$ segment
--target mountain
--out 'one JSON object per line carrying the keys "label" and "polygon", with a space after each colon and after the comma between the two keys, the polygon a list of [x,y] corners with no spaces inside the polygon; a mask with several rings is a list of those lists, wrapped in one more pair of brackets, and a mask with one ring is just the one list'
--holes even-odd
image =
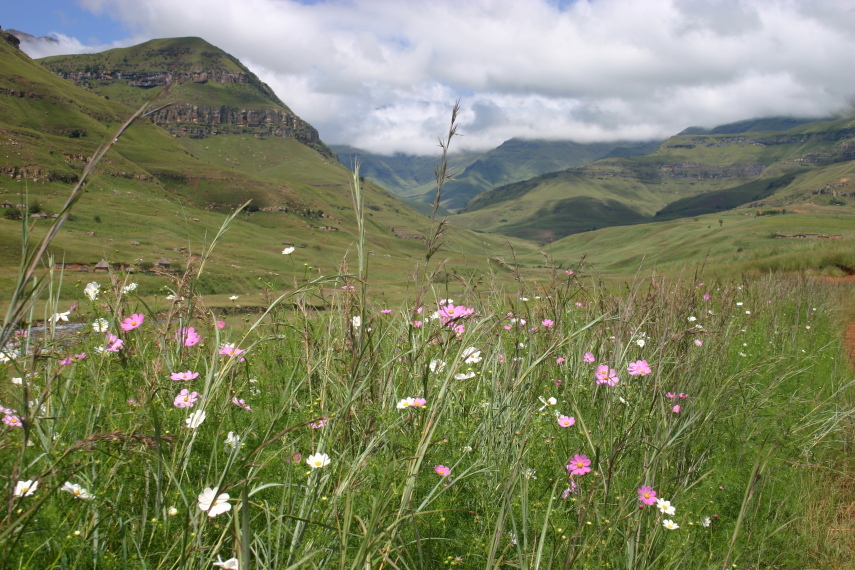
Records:
{"label": "mountain", "polygon": [[[322,274],[337,274],[344,258],[355,255],[357,227],[350,191],[353,174],[332,158],[313,130],[233,58],[196,37],[161,40],[103,54],[50,58],[50,64],[75,79],[86,84],[85,89],[53,73],[17,49],[17,38],[4,33],[0,48],[0,201],[50,214],[59,210],[90,156],[134,111],[122,101],[134,104],[155,94],[166,76],[185,78],[184,83],[174,83],[161,100],[173,101],[176,112],[137,121],[112,148],[87,183],[85,193],[50,250],[55,259],[75,266],[92,266],[103,258],[122,267],[148,264],[165,257],[180,269],[218,230],[227,212],[251,200],[220,242],[201,282],[202,293],[225,295],[291,286]],[[422,242],[431,222],[369,181],[363,187],[366,218],[366,250],[371,250],[371,274],[403,289],[416,262],[425,258]],[[450,258],[445,273],[469,272],[467,257],[503,247],[499,239],[450,228],[442,254]],[[6,207],[0,223],[0,290],[9,290],[20,255],[20,212]],[[204,104],[213,109],[245,109],[268,114],[266,124],[229,122],[239,114],[198,115],[185,122],[187,109]],[[139,273],[140,291],[149,295],[165,285],[162,278]],[[64,282],[67,294],[80,280],[92,280],[92,274],[70,274]],[[284,242],[297,246],[296,252],[286,259],[280,251]],[[50,222],[33,220],[36,236]],[[154,60],[150,69],[144,65],[149,55]],[[164,71],[165,59],[170,59],[170,71]]]}
{"label": "mountain", "polygon": [[214,134],[250,134],[260,137],[281,137],[294,138],[331,158],[334,154],[321,142],[316,130],[292,112],[269,87],[234,57],[200,38],[189,37],[152,40],[132,47],[114,49],[99,53],[46,57],[38,61],[57,75],[106,98],[137,107],[156,93],[160,94],[159,102],[174,104],[151,116],[154,122],[176,136],[204,137]]}
{"label": "mountain", "polygon": [[[628,225],[718,212],[742,206],[756,208],[769,207],[838,208],[854,204],[855,193],[855,119],[843,119],[807,122],[796,120],[797,125],[786,130],[731,132],[742,130],[736,127],[713,129],[725,134],[683,134],[672,137],[655,152],[642,157],[608,158],[575,168],[539,176],[525,181],[496,188],[477,196],[452,220],[463,227],[547,242],[575,233],[611,226]],[[744,125],[764,125],[764,121],[749,121]],[[775,124],[787,126],[786,122],[776,118]]]}
{"label": "mountain", "polygon": [[[454,179],[444,184],[441,205],[451,211],[462,209],[477,195],[493,188],[542,174],[581,165],[606,157],[635,156],[647,154],[657,149],[661,142],[640,142],[579,143],[564,141],[510,139],[495,149],[482,153],[450,153],[450,169],[454,174]],[[395,194],[429,203],[435,200],[435,182],[433,168],[437,161],[432,157],[397,155],[389,157],[371,154],[351,147],[333,147],[343,164],[350,165],[355,157],[359,156],[365,175]]]}

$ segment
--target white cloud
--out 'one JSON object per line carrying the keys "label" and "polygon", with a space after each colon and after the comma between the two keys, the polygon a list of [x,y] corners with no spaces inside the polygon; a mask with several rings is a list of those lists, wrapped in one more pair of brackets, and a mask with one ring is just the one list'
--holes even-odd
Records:
{"label": "white cloud", "polygon": [[[855,77],[848,72],[855,42],[855,5],[834,0],[578,0],[562,9],[548,0],[397,0],[329,0],[306,5],[290,0],[85,0],[81,3],[94,12],[110,14],[142,38],[198,35],[238,57],[270,85],[297,114],[317,127],[326,142],[351,144],[380,152],[436,152],[436,139],[446,131],[453,101],[460,98],[463,110],[458,148],[490,148],[513,136],[585,140],[664,138],[690,125],[709,126],[752,117],[774,115],[823,116],[847,108],[855,89]],[[64,36],[62,43],[75,53],[87,49]]]}

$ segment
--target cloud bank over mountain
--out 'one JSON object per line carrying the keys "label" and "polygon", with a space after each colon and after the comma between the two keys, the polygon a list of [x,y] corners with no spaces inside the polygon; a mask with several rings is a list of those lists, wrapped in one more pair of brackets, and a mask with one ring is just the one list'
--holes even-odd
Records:
{"label": "cloud bank over mountain", "polygon": [[[134,33],[123,46],[156,37],[199,36],[236,56],[266,81],[295,112],[318,128],[325,142],[349,144],[376,152],[435,153],[437,138],[447,129],[451,106],[459,98],[463,111],[457,148],[485,149],[514,137],[568,139],[584,142],[623,139],[641,140],[666,137],[692,124],[706,127],[751,117],[785,115],[820,117],[851,108],[855,77],[848,72],[855,47],[855,4],[833,0],[645,0],[612,0],[561,2],[542,0],[398,0],[322,0],[302,3],[290,0],[82,0],[78,3],[95,14],[112,18]],[[75,52],[87,51],[75,38],[60,38]]]}

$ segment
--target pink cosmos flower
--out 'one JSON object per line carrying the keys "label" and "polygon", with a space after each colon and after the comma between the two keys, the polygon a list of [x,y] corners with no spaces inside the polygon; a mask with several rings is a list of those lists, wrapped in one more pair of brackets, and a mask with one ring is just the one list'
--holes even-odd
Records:
{"label": "pink cosmos flower", "polygon": [[392,311],[388,309],[384,309],[380,311],[382,315],[383,314],[390,314]]}
{"label": "pink cosmos flower", "polygon": [[310,427],[313,429],[318,429],[323,428],[326,424],[327,420],[323,418],[316,422],[310,423]]}
{"label": "pink cosmos flower", "polygon": [[556,363],[559,364],[561,364],[565,362],[565,358],[564,357],[560,357],[556,359]]}
{"label": "pink cosmos flower", "polygon": [[646,360],[640,360],[629,364],[627,368],[630,375],[634,376],[641,375],[647,375],[651,373],[651,369]]}
{"label": "pink cosmos flower", "polygon": [[572,494],[577,494],[577,485],[571,475],[569,479],[570,487],[564,490],[562,494],[562,499],[566,499]]}
{"label": "pink cosmos flower", "polygon": [[584,475],[592,470],[590,466],[591,462],[587,456],[582,454],[576,454],[571,459],[569,463],[566,467],[570,475]]}
{"label": "pink cosmos flower", "polygon": [[620,382],[615,370],[608,367],[608,365],[601,365],[597,367],[595,375],[597,379],[596,382],[599,385],[615,386]]}
{"label": "pink cosmos flower", "polygon": [[548,328],[553,326],[554,325],[554,321],[550,319],[543,319],[541,325]]}
{"label": "pink cosmos flower", "polygon": [[673,399],[677,397],[675,393],[671,392],[667,392],[665,395],[667,398],[672,399]]}
{"label": "pink cosmos flower", "polygon": [[186,389],[182,389],[179,393],[175,398],[173,403],[175,407],[180,408],[192,408],[198,399],[200,394],[196,392],[191,392]]}
{"label": "pink cosmos flower", "polygon": [[121,324],[121,328],[125,331],[129,331],[137,328],[141,326],[144,322],[145,318],[143,314],[133,314],[124,320]]}
{"label": "pink cosmos flower", "polygon": [[446,477],[446,476],[450,475],[450,468],[440,464],[435,466],[434,469],[437,474],[442,477]]}
{"label": "pink cosmos flower", "polygon": [[190,347],[194,346],[200,342],[201,338],[195,331],[194,327],[182,327],[176,334],[176,339],[180,339],[185,347]]}
{"label": "pink cosmos flower", "polygon": [[23,423],[19,416],[12,414],[6,414],[3,418],[3,423],[10,427],[15,428],[19,428],[23,427]]}
{"label": "pink cosmos flower", "polygon": [[703,343],[700,339],[696,339],[693,341],[695,345],[699,347],[703,345]]}
{"label": "pink cosmos flower", "polygon": [[470,315],[474,313],[474,308],[470,308],[460,305],[456,306],[452,304],[447,304],[449,305],[439,307],[438,313],[442,323],[446,324],[450,321]]}
{"label": "pink cosmos flower", "polygon": [[423,322],[419,320],[415,320],[411,323],[414,328],[418,328],[422,326],[423,324]]}
{"label": "pink cosmos flower", "polygon": [[592,363],[596,360],[593,354],[589,352],[586,352],[583,357],[583,362],[588,363]]}
{"label": "pink cosmos flower", "polygon": [[185,372],[176,372],[171,374],[170,378],[174,381],[189,381],[194,379],[198,377],[200,373],[193,372],[189,370]]}
{"label": "pink cosmos flower", "polygon": [[107,345],[105,350],[109,352],[119,352],[123,347],[124,341],[111,333],[107,333]]}
{"label": "pink cosmos flower", "polygon": [[677,405],[673,406],[671,411],[676,414],[679,414],[681,411],[681,407],[680,405]]}
{"label": "pink cosmos flower", "polygon": [[656,491],[649,486],[642,486],[637,490],[638,496],[638,500],[642,503],[646,505],[651,505],[655,504],[657,500],[656,495]]}
{"label": "pink cosmos flower", "polygon": [[707,293],[703,295],[703,299],[705,300],[709,300],[710,298],[710,294]]}
{"label": "pink cosmos flower", "polygon": [[82,360],[86,357],[86,352],[74,355],[65,358],[59,363],[62,365],[69,365],[78,362]]}
{"label": "pink cosmos flower", "polygon": [[[243,399],[238,399],[237,397],[233,397],[232,402],[235,405],[243,409],[251,412],[252,411],[251,407],[247,404],[245,402]],[[321,427],[323,426],[319,426],[317,427]]]}
{"label": "pink cosmos flower", "polygon": [[219,329],[224,329],[226,325],[225,321],[220,320],[218,320],[214,322]]}
{"label": "pink cosmos flower", "polygon": [[580,302],[576,302],[575,305],[577,307],[581,307],[582,305],[582,303]]}
{"label": "pink cosmos flower", "polygon": [[688,394],[684,393],[677,394],[680,399],[684,399],[688,398]]}
{"label": "pink cosmos flower", "polygon": [[219,353],[220,355],[229,356],[238,356],[246,352],[244,350],[237,348],[232,344],[225,344],[220,348]]}
{"label": "pink cosmos flower", "polygon": [[413,398],[413,403],[412,401],[411,407],[420,408],[425,406],[426,404],[426,399],[422,398]]}
{"label": "pink cosmos flower", "polygon": [[566,269],[565,274],[569,275],[573,275],[574,273],[574,271],[572,270],[567,270]]}
{"label": "pink cosmos flower", "polygon": [[568,416],[558,416],[557,421],[558,425],[562,427],[569,427],[575,424],[575,418]]}

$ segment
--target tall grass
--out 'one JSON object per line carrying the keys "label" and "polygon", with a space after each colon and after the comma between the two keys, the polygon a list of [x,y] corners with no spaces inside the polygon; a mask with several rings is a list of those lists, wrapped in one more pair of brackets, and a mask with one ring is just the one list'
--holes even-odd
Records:
{"label": "tall grass", "polygon": [[[816,522],[838,509],[817,481],[830,478],[849,425],[851,372],[842,362],[834,291],[800,279],[699,283],[695,276],[673,280],[641,275],[618,294],[589,277],[550,266],[550,286],[532,287],[518,275],[519,292],[468,288],[453,300],[439,298],[426,281],[404,305],[387,310],[346,271],[271,297],[265,314],[244,328],[224,326],[196,287],[215,238],[196,267],[168,283],[174,296],[151,305],[136,295],[128,275],[92,285],[76,299],[62,299],[53,272],[36,292],[48,295],[45,331],[36,329],[29,296],[14,298],[1,352],[9,380],[1,384],[0,470],[6,483],[6,507],[0,521],[0,567],[25,568],[264,568],[688,568],[787,568],[851,563],[850,551],[822,540]],[[357,281],[364,286],[368,270],[360,241]],[[442,224],[436,225],[426,262],[440,243]],[[358,216],[362,214],[358,172],[353,194]],[[80,329],[64,329],[63,317],[81,323]],[[643,492],[669,503],[645,504]]]}

